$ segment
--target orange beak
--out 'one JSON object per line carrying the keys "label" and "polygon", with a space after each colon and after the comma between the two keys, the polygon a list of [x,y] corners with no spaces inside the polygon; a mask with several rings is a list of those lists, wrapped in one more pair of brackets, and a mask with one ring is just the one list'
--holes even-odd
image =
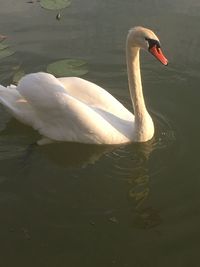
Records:
{"label": "orange beak", "polygon": [[154,46],[153,47],[149,49],[150,53],[158,59],[162,64],[166,66],[168,65],[168,61],[163,54],[160,48],[159,49],[156,45]]}

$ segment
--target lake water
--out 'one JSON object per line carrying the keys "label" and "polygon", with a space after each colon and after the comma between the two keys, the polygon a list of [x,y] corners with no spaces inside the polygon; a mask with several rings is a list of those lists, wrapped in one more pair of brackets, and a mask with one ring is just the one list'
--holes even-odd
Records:
{"label": "lake water", "polygon": [[169,67],[163,66],[147,53],[141,55],[142,74],[145,98],[156,127],[155,138],[146,144],[131,144],[114,147],[73,144],[57,144],[40,147],[31,145],[39,138],[38,133],[11,118],[2,107],[0,111],[0,258],[1,266],[40,267],[61,267],[65,266],[76,267],[131,267],[200,266],[199,251],[200,197],[200,179],[199,148],[200,124],[199,120],[200,108],[199,102],[200,96],[200,0],[162,0],[128,0],[124,1],[114,0],[74,0],[69,8],[61,11],[61,21],[56,20],[57,11],[48,11],[40,7],[37,1],[31,4],[25,1],[1,0],[0,7],[0,33],[8,36],[8,42],[16,52],[13,56],[0,61],[0,76],[1,84],[9,84],[12,80],[11,74],[14,66],[21,64],[27,73],[45,70],[48,63],[64,58],[80,58],[88,61],[90,71],[84,78],[99,84],[110,92],[131,110],[131,106],[127,82],[125,55],[125,40],[128,29],[139,24],[151,28],[159,35],[163,50],[169,61]]}

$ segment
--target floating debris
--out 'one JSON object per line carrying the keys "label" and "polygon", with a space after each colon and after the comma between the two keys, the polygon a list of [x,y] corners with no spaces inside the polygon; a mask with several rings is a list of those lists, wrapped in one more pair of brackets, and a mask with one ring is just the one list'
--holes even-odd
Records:
{"label": "floating debris", "polygon": [[28,230],[25,228],[23,228],[21,229],[23,233],[25,238],[28,240],[32,239],[31,238],[31,237]]}
{"label": "floating debris", "polygon": [[56,19],[59,20],[61,19],[61,14],[59,12],[56,16]]}
{"label": "floating debris", "polygon": [[110,222],[115,223],[119,223],[119,222],[116,217],[110,217],[109,220]]}

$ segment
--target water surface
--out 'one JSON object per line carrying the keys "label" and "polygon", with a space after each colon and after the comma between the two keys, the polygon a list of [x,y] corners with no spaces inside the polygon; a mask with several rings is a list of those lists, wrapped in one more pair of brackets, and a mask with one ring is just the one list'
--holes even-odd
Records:
{"label": "water surface", "polygon": [[93,0],[74,0],[69,8],[61,11],[61,21],[55,19],[57,13],[41,9],[37,2],[30,4],[25,1],[1,1],[0,16],[0,33],[9,36],[8,42],[16,51],[15,55],[0,62],[0,81],[5,85],[12,81],[12,67],[20,64],[28,72],[45,70],[48,63],[63,58],[82,58],[88,61],[91,71],[84,77],[100,85],[109,91],[131,110],[127,81],[125,59],[125,40],[128,29],[137,25],[143,25],[153,29],[160,37],[163,49],[170,62],[166,69],[144,52],[141,57],[144,92],[147,105],[155,123],[156,131],[154,139],[145,144],[133,144],[111,147],[74,144],[56,144],[40,147],[32,145],[39,137],[38,133],[12,119],[2,107],[0,111],[0,232],[1,266],[53,266],[94,267],[102,266],[137,267],[164,266],[199,266],[199,227],[200,223],[199,208],[200,183],[199,170],[199,144],[200,128],[198,116],[200,112],[199,100],[200,64],[200,5],[198,0],[185,1],[129,0],[124,1],[114,0],[101,1]]}

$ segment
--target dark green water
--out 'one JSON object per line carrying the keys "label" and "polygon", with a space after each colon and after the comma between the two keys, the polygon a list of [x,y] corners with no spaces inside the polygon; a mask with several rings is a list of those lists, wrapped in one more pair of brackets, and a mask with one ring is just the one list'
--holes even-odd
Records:
{"label": "dark green water", "polygon": [[20,63],[27,73],[36,71],[45,70],[47,64],[55,60],[69,57],[86,59],[89,63],[90,71],[86,78],[104,87],[131,109],[127,83],[124,45],[128,29],[139,24],[151,28],[159,35],[164,51],[170,62],[167,68],[160,65],[156,60],[146,53],[141,56],[144,91],[147,104],[156,125],[155,139],[146,144],[134,144],[116,147],[103,147],[72,144],[56,144],[43,147],[29,146],[39,137],[36,132],[10,118],[4,109],[0,108],[0,266],[5,267],[17,266],[24,267],[65,267],[105,267],[109,266],[126,267],[173,267],[200,266],[199,252],[200,198],[200,170],[199,157],[200,141],[199,105],[200,93],[200,2],[196,0],[187,1],[155,0],[101,0],[74,0],[69,8],[62,11],[60,22],[55,19],[57,12],[41,9],[38,3],[29,4],[24,1],[0,0],[0,34],[9,35],[8,43],[17,51],[15,55],[0,62],[0,78],[3,85],[11,82],[11,68]]}

